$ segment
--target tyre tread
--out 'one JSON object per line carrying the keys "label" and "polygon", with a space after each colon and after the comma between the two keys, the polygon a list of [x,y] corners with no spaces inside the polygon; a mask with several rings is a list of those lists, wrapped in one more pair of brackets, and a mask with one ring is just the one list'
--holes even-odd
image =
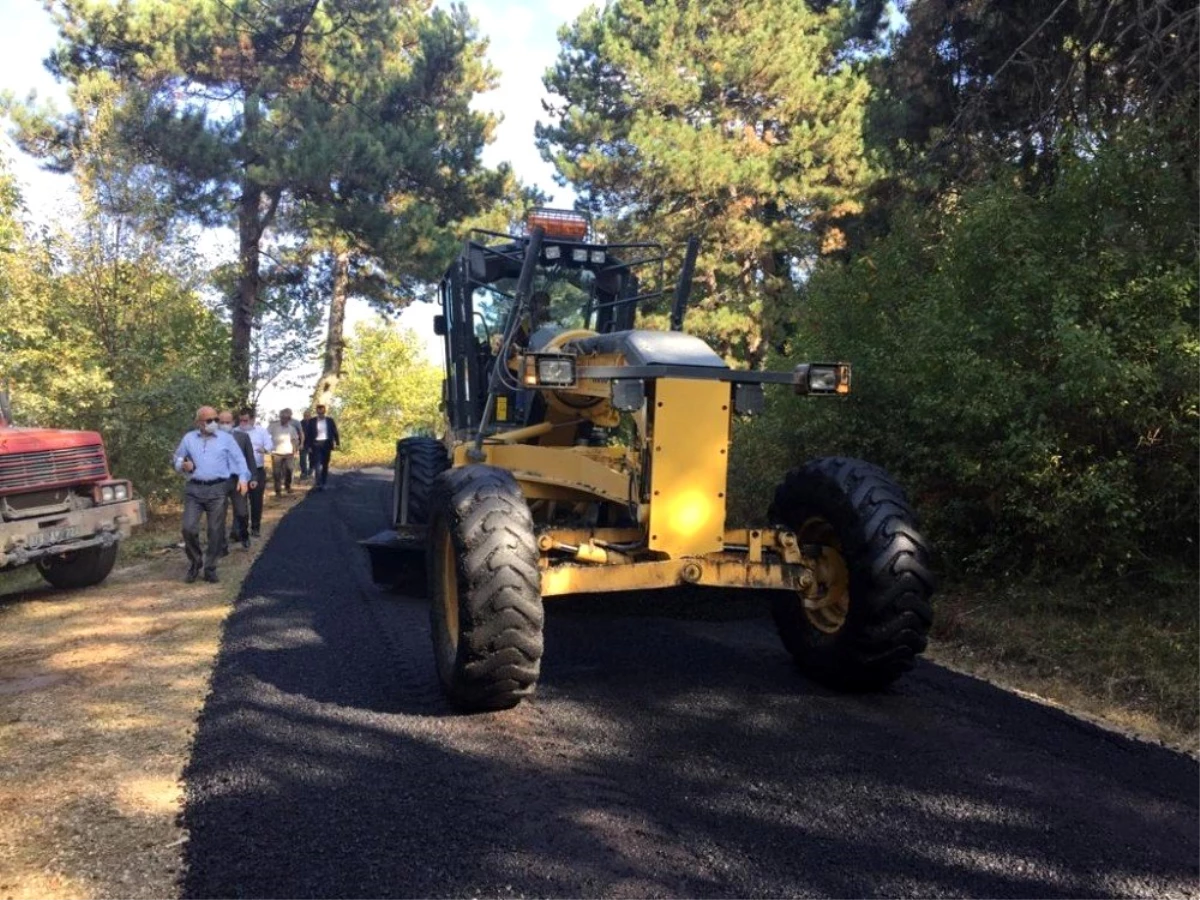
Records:
{"label": "tyre tread", "polygon": [[911,668],[916,657],[924,651],[932,618],[930,598],[937,584],[929,565],[929,551],[919,531],[917,517],[902,489],[877,465],[846,457],[817,458],[788,473],[776,492],[769,511],[773,520],[796,528],[806,516],[818,512],[837,527],[850,575],[851,613],[841,631],[831,638],[810,626],[792,598],[775,603],[774,614],[783,642],[801,667],[820,680],[847,689],[868,690],[882,688]]}

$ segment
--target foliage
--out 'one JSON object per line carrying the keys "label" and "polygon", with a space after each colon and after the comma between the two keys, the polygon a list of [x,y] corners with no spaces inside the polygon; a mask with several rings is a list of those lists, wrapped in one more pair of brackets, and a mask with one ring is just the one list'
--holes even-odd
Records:
{"label": "foliage", "polygon": [[396,439],[413,434],[432,434],[439,428],[441,419],[439,407],[442,374],[440,369],[426,362],[419,338],[410,329],[398,329],[383,321],[373,323],[359,322],[348,344],[344,372],[332,410],[337,420],[344,447],[352,454],[357,446],[377,442],[390,443],[393,450]]}
{"label": "foliage", "polygon": [[492,118],[469,108],[471,98],[492,81],[466,12],[435,10],[427,0],[392,3],[379,0],[287,0],[269,5],[248,0],[141,0],[113,4],[97,0],[51,0],[62,41],[48,62],[53,73],[70,84],[75,114],[28,110],[17,116],[21,146],[60,169],[75,166],[96,129],[95,85],[102,85],[113,119],[104,132],[121,146],[120,157],[139,161],[163,213],[210,225],[235,225],[239,243],[235,289],[229,299],[232,331],[231,372],[246,394],[250,389],[251,349],[263,299],[262,252],[268,229],[283,227],[326,238],[349,235],[385,260],[394,276],[423,272],[449,238],[449,223],[492,196],[505,175],[482,171],[478,155],[491,130]]}
{"label": "foliage", "polygon": [[847,223],[847,247],[858,250],[871,234],[886,233],[889,214],[905,201],[936,202],[941,193],[1007,173],[1034,191],[1053,183],[1060,159],[1091,152],[1151,123],[1161,134],[1163,160],[1184,172],[1195,194],[1197,181],[1196,130],[1200,76],[1200,14],[1194,4],[1168,0],[1153,3],[1085,2],[1034,0],[904,0],[905,29],[891,38],[888,52],[871,60],[873,90],[867,118],[868,143],[883,173],[873,185],[862,216]]}
{"label": "foliage", "polygon": [[[786,353],[803,358],[849,358],[856,364],[855,392],[847,403],[779,400],[765,421],[742,436],[740,472],[831,452],[865,457],[893,469],[915,496],[948,571],[980,569],[1016,572],[1065,566],[1076,572],[1128,572],[1152,568],[1161,557],[1196,560],[1199,476],[1196,209],[1183,172],[1160,163],[1162,136],[1152,133],[1107,144],[1096,156],[1063,160],[1055,184],[1037,196],[1022,190],[1002,172],[989,184],[947,198],[937,210],[909,209],[894,219],[892,232],[849,263],[830,262],[818,269],[805,291],[803,313]],[[743,476],[741,490],[761,497],[767,486]],[[774,459],[764,459],[764,447],[785,447]]]}
{"label": "foliage", "polygon": [[760,362],[774,337],[774,322],[790,316],[796,279],[821,251],[841,246],[840,218],[857,211],[859,195],[872,176],[863,151],[863,115],[869,87],[859,65],[842,53],[853,5],[847,2],[807,4],[790,0],[617,0],[601,8],[592,7],[560,34],[561,56],[544,81],[556,100],[548,107],[554,121],[538,129],[539,146],[591,212],[602,215],[609,237],[652,240],[680,247],[693,233],[702,239],[688,329],[709,338],[722,354],[753,365]]}
{"label": "foliage", "polygon": [[36,242],[27,238],[18,222],[3,229],[16,232],[7,253],[0,257],[0,313],[7,325],[0,333],[0,358],[12,395],[15,418],[18,424],[96,430],[103,435],[114,475],[130,478],[141,495],[157,502],[175,490],[179,479],[169,467],[170,454],[201,404],[233,399],[234,385],[222,378],[228,354],[228,330],[197,295],[192,262],[156,244],[140,244],[128,237],[118,243],[112,222],[94,216],[75,234],[54,234]]}

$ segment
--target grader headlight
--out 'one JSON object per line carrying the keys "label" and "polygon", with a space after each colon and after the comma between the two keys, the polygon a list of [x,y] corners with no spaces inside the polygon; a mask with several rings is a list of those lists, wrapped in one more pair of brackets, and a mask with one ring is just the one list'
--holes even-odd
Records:
{"label": "grader headlight", "polygon": [[576,373],[575,358],[569,355],[553,354],[538,354],[530,357],[531,365],[527,364],[525,381],[528,385],[542,387],[573,387],[576,383]]}
{"label": "grader headlight", "polygon": [[850,393],[851,367],[849,363],[804,363],[797,366],[793,374],[793,386],[796,393],[801,395],[810,394],[826,395]]}

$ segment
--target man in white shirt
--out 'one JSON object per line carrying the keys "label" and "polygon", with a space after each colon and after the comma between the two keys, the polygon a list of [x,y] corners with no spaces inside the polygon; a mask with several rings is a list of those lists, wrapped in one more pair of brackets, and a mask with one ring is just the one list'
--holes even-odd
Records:
{"label": "man in white shirt", "polygon": [[255,410],[250,407],[244,407],[239,416],[239,428],[249,436],[254,455],[256,468],[252,480],[257,481],[257,486],[249,493],[250,507],[250,532],[253,537],[260,536],[261,523],[265,488],[265,456],[273,450],[273,443],[270,435],[266,429],[255,424]]}
{"label": "man in white shirt", "polygon": [[299,425],[292,418],[292,411],[285,407],[280,413],[280,418],[269,426],[268,431],[273,444],[271,455],[275,497],[281,496],[281,488],[291,493],[296,454],[300,451],[303,444],[303,436]]}
{"label": "man in white shirt", "polygon": [[327,482],[331,450],[340,449],[340,437],[336,423],[333,418],[326,416],[326,408],[322,403],[315,406],[316,416],[308,420],[304,432],[304,439],[306,444],[312,447],[312,461],[316,491],[323,490]]}

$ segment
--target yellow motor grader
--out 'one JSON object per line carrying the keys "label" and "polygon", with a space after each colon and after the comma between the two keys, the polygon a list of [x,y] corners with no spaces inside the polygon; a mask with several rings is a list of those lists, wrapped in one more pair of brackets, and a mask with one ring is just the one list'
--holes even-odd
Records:
{"label": "yellow motor grader", "polygon": [[[877,689],[899,677],[925,648],[933,586],[927,550],[904,494],[881,468],[849,457],[815,459],[786,474],[761,525],[726,527],[727,472],[733,416],[762,412],[764,385],[785,385],[805,396],[838,396],[850,392],[850,364],[805,362],[786,372],[732,370],[704,341],[680,331],[698,246],[691,240],[670,304],[670,331],[638,329],[639,315],[650,303],[665,308],[664,253],[656,243],[608,244],[592,241],[586,216],[543,208],[530,214],[525,235],[474,232],[441,283],[435,331],[445,339],[445,438],[411,437],[398,441],[392,499],[393,530],[365,542],[380,580],[390,551],[407,547],[424,551],[434,650],[440,679],[451,704],[468,711],[511,707],[534,691],[541,666],[545,599],[569,594],[645,590],[686,585],[772,590],[773,615],[783,642],[802,670],[824,683],[851,690]],[[646,273],[657,282],[657,290],[641,290]]]}

